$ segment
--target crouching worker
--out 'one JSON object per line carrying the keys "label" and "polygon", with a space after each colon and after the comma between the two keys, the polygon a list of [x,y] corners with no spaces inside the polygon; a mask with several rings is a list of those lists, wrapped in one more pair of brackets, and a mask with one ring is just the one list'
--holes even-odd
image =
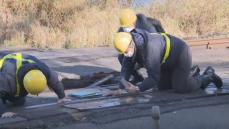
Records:
{"label": "crouching worker", "polygon": [[[127,9],[123,9],[120,14],[119,19],[121,27],[119,28],[118,32],[130,32],[136,28],[139,29],[145,30],[151,33],[165,33],[164,29],[162,26],[160,21],[159,20],[148,17],[147,17],[143,14],[136,14],[134,11],[134,10],[126,8]],[[143,81],[144,78],[143,77],[138,71],[142,66],[140,64],[136,63],[134,69],[135,69],[132,73],[131,79],[130,81],[134,83],[137,83]],[[122,65],[123,60],[124,56],[123,54],[119,54],[118,57],[118,59],[121,65]]]}
{"label": "crouching worker", "polygon": [[165,31],[161,24],[162,23],[158,20],[153,18],[147,17],[143,14],[136,14],[134,11],[134,10],[126,8],[128,9],[122,9],[119,18],[120,24],[121,26],[118,31],[121,32],[130,32],[134,29],[136,28],[138,29],[142,29],[147,31],[151,33],[165,33]]}
{"label": "crouching worker", "polygon": [[[201,76],[199,73],[198,67],[195,68],[194,73],[191,73],[192,60],[191,53],[190,49],[185,42],[178,38],[171,35],[165,34],[150,33],[146,31],[138,29],[135,29],[129,33],[123,32],[117,33],[114,38],[114,46],[120,54],[124,54],[124,58],[122,63],[121,74],[121,80],[120,82],[121,88],[125,88],[130,94],[134,94],[138,92],[138,91],[142,92],[157,86],[159,90],[172,89],[176,92],[181,93],[185,93],[189,92],[194,91],[200,88],[205,89],[209,83],[213,82],[217,88],[222,88],[222,82],[221,78],[217,75],[212,67],[207,67]],[[130,76],[134,70],[134,64],[137,63],[145,67],[147,71],[148,77],[142,81],[142,83],[136,86],[130,83],[129,80]],[[113,94],[118,94],[117,91]]]}
{"label": "crouching worker", "polygon": [[62,83],[58,80],[58,76],[56,72],[52,71],[48,66],[41,61],[36,58],[36,57],[29,55],[25,55],[20,53],[6,54],[1,53],[0,66],[0,97],[2,100],[3,104],[0,104],[0,113],[1,117],[5,118],[6,117],[11,117],[15,115],[15,113],[9,112],[5,112],[7,111],[5,105],[8,101],[9,102],[16,106],[20,106],[24,104],[25,102],[25,97],[29,94],[34,95],[38,95],[45,90],[47,86],[55,92],[59,98],[58,103],[62,104],[71,100],[65,98],[64,88]]}

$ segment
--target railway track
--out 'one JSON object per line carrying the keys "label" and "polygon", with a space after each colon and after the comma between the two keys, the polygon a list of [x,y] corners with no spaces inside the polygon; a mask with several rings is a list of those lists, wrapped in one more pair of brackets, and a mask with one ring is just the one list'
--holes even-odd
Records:
{"label": "railway track", "polygon": [[206,46],[206,48],[211,48],[212,46],[217,47],[224,47],[229,48],[229,38],[218,38],[216,39],[209,39],[193,40],[186,40],[189,46],[194,47],[202,46]]}

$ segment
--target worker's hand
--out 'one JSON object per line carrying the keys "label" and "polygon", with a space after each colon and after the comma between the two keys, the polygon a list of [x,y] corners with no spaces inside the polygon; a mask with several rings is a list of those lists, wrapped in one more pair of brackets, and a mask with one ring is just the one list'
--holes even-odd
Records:
{"label": "worker's hand", "polygon": [[124,89],[120,89],[113,91],[107,94],[106,96],[120,96],[122,94],[123,90]]}
{"label": "worker's hand", "polygon": [[127,92],[132,95],[134,95],[138,93],[138,87],[130,83],[129,84],[129,85],[130,86],[126,87]]}
{"label": "worker's hand", "polygon": [[11,118],[15,116],[16,114],[17,113],[10,112],[6,112],[2,114],[1,118]]}
{"label": "worker's hand", "polygon": [[112,96],[120,96],[122,93],[123,89],[119,89],[114,91],[113,92]]}
{"label": "worker's hand", "polygon": [[64,97],[66,98],[60,99],[58,100],[58,104],[63,105],[67,103],[71,102],[71,99]]}

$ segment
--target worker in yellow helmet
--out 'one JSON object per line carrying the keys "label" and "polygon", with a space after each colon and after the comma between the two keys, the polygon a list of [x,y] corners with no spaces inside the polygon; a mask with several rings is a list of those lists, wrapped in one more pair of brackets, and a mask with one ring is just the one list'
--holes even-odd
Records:
{"label": "worker in yellow helmet", "polygon": [[119,19],[121,27],[120,27],[118,31],[121,32],[129,32],[135,28],[142,29],[147,31],[151,33],[165,33],[165,31],[161,24],[162,23],[158,20],[153,18],[147,17],[143,14],[137,14],[131,9],[127,8],[122,10],[121,11]]}
{"label": "worker in yellow helmet", "polygon": [[[201,88],[204,89],[208,86],[209,83],[214,83],[217,88],[222,88],[222,81],[220,77],[216,74],[214,68],[208,66],[201,76],[198,70],[197,72],[191,73],[191,69],[192,61],[190,48],[188,46],[184,41],[178,38],[171,35],[163,34],[165,35],[155,34],[157,33],[152,34],[146,31],[139,29],[135,29],[129,33],[125,32],[121,32],[117,33],[114,37],[114,47],[120,54],[124,54],[124,58],[122,63],[121,74],[121,79],[120,84],[121,88],[126,89],[130,94],[134,94],[138,92],[138,91],[142,92],[150,89],[157,86],[159,90],[172,89],[176,92],[180,93],[184,93],[193,91]],[[143,80],[141,84],[134,84],[129,81],[130,77],[134,70],[134,65],[136,62],[145,68],[149,76]],[[117,92],[113,93],[117,95]]]}
{"label": "worker in yellow helmet", "polygon": [[[134,11],[134,10],[126,8],[126,9],[121,10],[120,16],[119,18],[121,27],[119,28],[118,32],[130,32],[134,30],[135,29],[141,29],[146,31],[150,33],[157,33],[161,35],[166,35],[164,28],[162,26],[160,21],[156,19],[148,17],[147,17],[143,14],[136,14]],[[144,78],[138,70],[143,67],[143,66],[137,63],[134,66],[134,70],[132,73],[130,81],[133,83],[137,83],[143,81]],[[118,57],[118,59],[121,65],[122,65],[123,59],[124,59],[124,55],[123,54],[119,54]],[[196,65],[191,68],[191,72],[194,72],[199,70],[197,65]]]}
{"label": "worker in yellow helmet", "polygon": [[[119,32],[130,32],[136,28],[145,30],[151,33],[165,33],[165,32],[159,20],[148,17],[147,17],[143,14],[136,14],[134,11],[134,10],[126,8],[126,9],[121,10],[119,19],[120,21],[120,26],[121,26],[118,31]],[[139,70],[142,66],[140,64],[136,63],[135,65],[135,69],[132,73],[131,82],[136,83],[137,83],[143,80],[143,77],[139,71]],[[123,60],[124,56],[123,54],[119,54],[118,57],[118,59],[121,65],[122,65]]]}
{"label": "worker in yellow helmet", "polygon": [[30,55],[26,55],[19,53],[0,53],[0,97],[2,100],[3,104],[0,104],[0,116],[4,118],[7,117],[11,117],[15,115],[15,113],[9,112],[5,112],[5,107],[4,105],[8,102],[10,102],[17,106],[23,105],[25,102],[25,97],[29,94],[34,95],[38,95],[42,92],[47,88],[47,86],[53,90],[57,95],[59,99],[57,103],[64,103],[70,101],[69,99],[65,98],[64,88],[62,83],[58,80],[58,76],[57,73],[52,70],[45,64],[41,61],[39,60],[35,57]]}

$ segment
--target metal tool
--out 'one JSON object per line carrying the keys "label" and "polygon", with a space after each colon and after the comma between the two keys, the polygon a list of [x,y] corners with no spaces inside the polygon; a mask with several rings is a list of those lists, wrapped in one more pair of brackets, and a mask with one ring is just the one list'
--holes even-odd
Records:
{"label": "metal tool", "polygon": [[110,75],[109,75],[98,81],[88,86],[88,88],[94,87],[100,85],[109,80],[113,78],[115,76],[112,74]]}

